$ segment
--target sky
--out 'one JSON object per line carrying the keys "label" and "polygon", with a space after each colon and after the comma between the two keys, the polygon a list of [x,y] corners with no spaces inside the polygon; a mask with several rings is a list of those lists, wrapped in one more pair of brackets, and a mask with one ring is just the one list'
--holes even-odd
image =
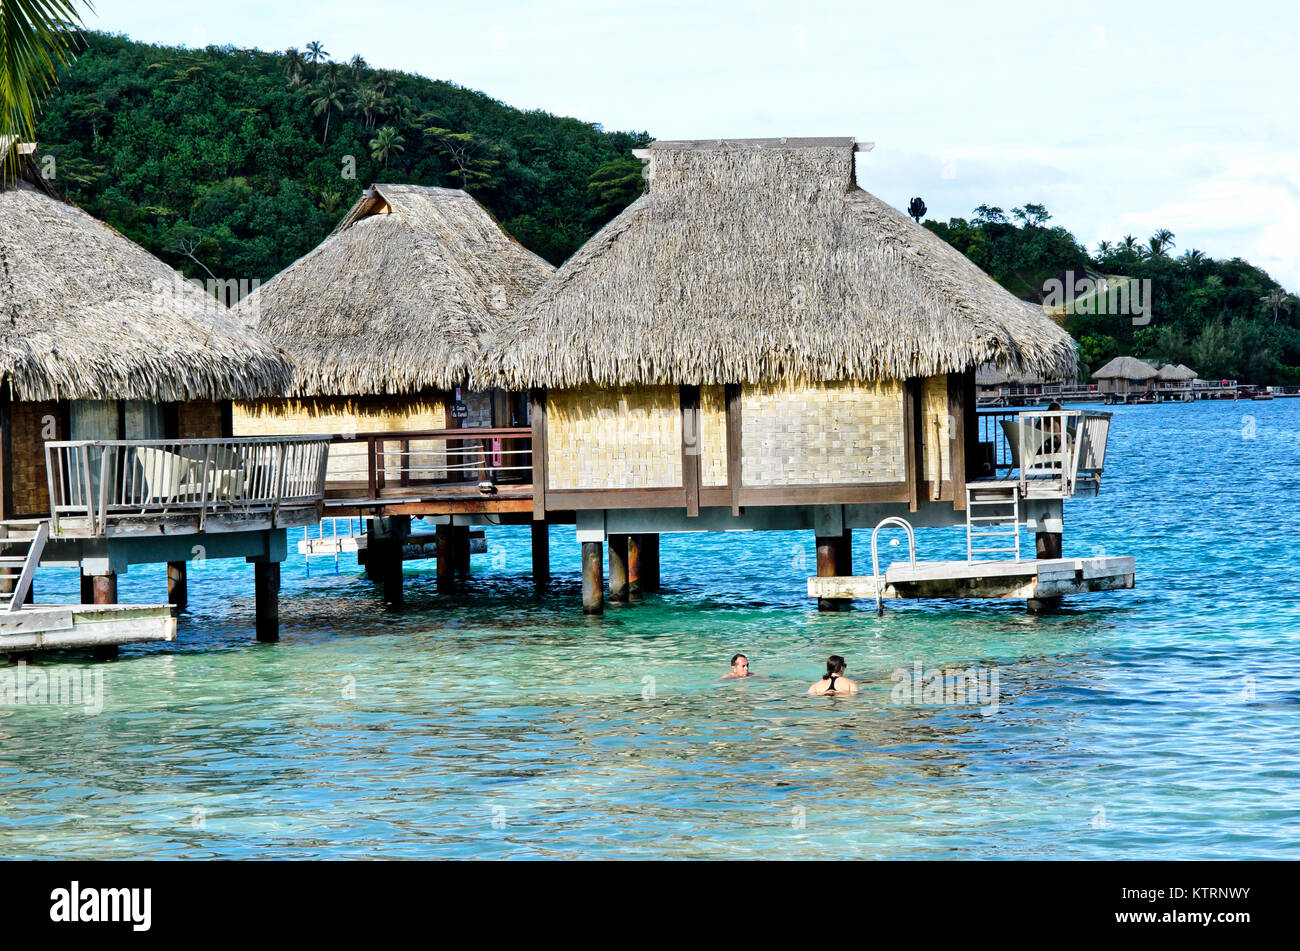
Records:
{"label": "sky", "polygon": [[931,218],[969,217],[974,206],[1040,204],[1088,246],[1167,228],[1175,233],[1175,255],[1195,247],[1217,258],[1245,257],[1293,292],[1300,291],[1300,5],[1293,0],[1220,2],[976,2],[714,2],[698,0],[436,3],[322,0],[308,4],[227,0],[220,4],[142,0],[98,0],[85,26],[155,43],[201,47],[211,44],[281,50],[319,39],[336,60],[360,53],[371,66],[405,70],[479,90],[513,106],[577,117],[612,130],[646,131],[662,139],[850,135],[876,146],[859,160],[859,184],[901,210],[915,194],[924,198]]}

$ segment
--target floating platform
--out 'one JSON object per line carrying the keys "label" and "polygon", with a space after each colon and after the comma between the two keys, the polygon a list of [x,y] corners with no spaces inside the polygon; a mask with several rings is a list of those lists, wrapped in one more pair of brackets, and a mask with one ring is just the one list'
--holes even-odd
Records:
{"label": "floating platform", "polygon": [[29,651],[102,647],[144,642],[176,640],[177,624],[169,605],[86,605],[28,605],[16,611],[0,612],[0,654]]}
{"label": "floating platform", "polygon": [[[953,599],[976,598],[1039,599],[1109,590],[1130,589],[1135,586],[1135,558],[1126,557],[1103,557],[988,561],[895,562],[885,571],[882,598],[934,598]],[[808,578],[808,596],[829,599],[876,599],[877,576],[829,576]]]}

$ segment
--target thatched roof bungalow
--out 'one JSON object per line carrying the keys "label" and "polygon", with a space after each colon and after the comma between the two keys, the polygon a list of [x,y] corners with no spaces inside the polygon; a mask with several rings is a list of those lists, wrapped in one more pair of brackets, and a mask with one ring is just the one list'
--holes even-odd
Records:
{"label": "thatched roof bungalow", "polygon": [[[555,270],[512,238],[484,207],[463,191],[437,187],[377,184],[368,189],[324,242],[244,299],[234,312],[286,351],[292,360],[295,377],[284,398],[236,405],[235,431],[246,434],[439,429],[455,426],[451,405],[471,372],[485,336],[499,327]],[[458,394],[464,405],[463,425],[506,426],[526,422],[526,403],[513,406],[505,391],[469,392],[467,388]],[[331,465],[332,479],[340,476],[341,457]]]}
{"label": "thatched roof bungalow", "polygon": [[947,501],[964,508],[966,442],[975,439],[975,368],[986,362],[1014,375],[1073,378],[1077,362],[1073,340],[1037,306],[1017,300],[956,250],[856,184],[853,138],[656,142],[647,149],[649,190],[580,249],[490,343],[475,378],[496,385],[544,389],[544,422],[533,438],[545,444],[539,511],[637,506],[681,507],[873,502]]}
{"label": "thatched roof bungalow", "polygon": [[1148,392],[1159,374],[1156,368],[1132,356],[1121,356],[1113,359],[1091,375],[1099,382],[1099,387],[1103,393],[1124,394]]}
{"label": "thatched roof bungalow", "polygon": [[1196,372],[1182,364],[1176,365],[1166,363],[1160,368],[1156,376],[1157,382],[1168,384],[1184,384],[1196,379]]}
{"label": "thatched roof bungalow", "polygon": [[283,353],[233,318],[222,303],[110,227],[53,195],[29,164],[23,178],[0,192],[0,374],[6,383],[0,396],[0,422],[3,426],[3,517],[43,514],[48,508],[43,445],[50,438],[203,438],[230,435],[230,399],[250,399],[281,391],[290,381],[290,367]]}

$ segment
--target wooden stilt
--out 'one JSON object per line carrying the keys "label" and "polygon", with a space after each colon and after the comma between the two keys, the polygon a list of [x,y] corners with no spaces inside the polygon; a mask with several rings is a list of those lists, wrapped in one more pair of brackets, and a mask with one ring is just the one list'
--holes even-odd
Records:
{"label": "wooden stilt", "polygon": [[604,613],[603,588],[603,543],[598,541],[582,542],[582,569],[583,614],[598,615]]}
{"label": "wooden stilt", "polygon": [[608,536],[609,577],[609,599],[614,602],[625,602],[629,600],[629,573],[628,568],[629,536],[621,534]]}
{"label": "wooden stilt", "polygon": [[452,525],[436,525],[436,547],[437,585],[439,590],[445,592],[455,591],[455,580]]}
{"label": "wooden stilt", "polygon": [[641,585],[641,579],[643,570],[641,562],[642,544],[641,546],[642,535],[628,535],[628,555],[627,559],[628,573],[628,600],[633,602],[643,600],[643,591]]}
{"label": "wooden stilt", "polygon": [[637,542],[639,569],[639,583],[642,593],[651,593],[660,591],[661,587],[660,570],[660,537],[658,533],[643,533],[637,537]]}
{"label": "wooden stilt", "polygon": [[[117,603],[117,574],[111,573],[100,575],[96,575],[90,578],[91,584],[92,603],[108,605]],[[118,657],[118,645],[97,645],[92,650],[92,657],[96,660],[108,660]]]}
{"label": "wooden stilt", "polygon": [[94,588],[93,577],[88,575],[82,574],[80,577],[80,603],[85,604],[94,604]]}
{"label": "wooden stilt", "polygon": [[[1062,533],[1046,532],[1036,532],[1035,537],[1036,557],[1040,559],[1053,559],[1062,557]],[[1061,597],[1043,597],[1027,599],[1027,607],[1030,613],[1048,613],[1058,608],[1061,602]]]}
{"label": "wooden stilt", "polygon": [[453,526],[453,541],[455,569],[459,574],[469,574],[471,567],[470,542],[470,526],[459,526]]}
{"label": "wooden stilt", "polygon": [[531,526],[531,539],[532,571],[534,586],[543,587],[550,581],[549,526],[545,521],[532,521]]}
{"label": "wooden stilt", "polygon": [[[844,535],[817,536],[816,541],[817,577],[834,577],[843,574],[839,568],[839,561],[845,546]],[[818,598],[818,611],[839,611],[848,604],[844,599],[832,598]]]}
{"label": "wooden stilt", "polygon": [[278,598],[280,587],[280,565],[278,561],[254,561],[255,583],[255,627],[257,640],[261,642],[273,642],[279,639],[279,615]]}
{"label": "wooden stilt", "polygon": [[187,584],[187,563],[183,561],[173,561],[167,563],[167,591],[168,603],[174,606],[177,612],[185,611],[188,603]]}

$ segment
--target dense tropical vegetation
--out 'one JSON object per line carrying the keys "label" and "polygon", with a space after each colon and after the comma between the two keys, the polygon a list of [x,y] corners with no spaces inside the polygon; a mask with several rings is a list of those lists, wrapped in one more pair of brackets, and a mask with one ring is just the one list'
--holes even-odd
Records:
{"label": "dense tropical vegetation", "polygon": [[467,189],[486,205],[523,244],[557,264],[645,187],[630,150],[649,140],[645,133],[608,132],[580,120],[515,109],[472,90],[398,71],[374,69],[358,54],[342,62],[316,41],[280,54],[226,47],[195,50],[138,43],[121,36],[87,33],[78,56],[44,104],[37,134],[41,153],[55,157],[56,183],[71,200],[191,275],[265,280],[322,241],[367,184],[377,181],[442,185]]}
{"label": "dense tropical vegetation", "polygon": [[1067,229],[1047,224],[1052,217],[1042,205],[1027,204],[1008,213],[998,207],[978,206],[971,219],[954,218],[945,223],[927,220],[924,225],[956,247],[1008,289],[1024,299],[1044,301],[1051,281],[1072,272],[1078,281],[1086,275],[1118,275],[1150,283],[1149,322],[1135,321],[1131,314],[1067,312],[1064,325],[1079,343],[1082,378],[1116,355],[1133,355],[1157,364],[1186,363],[1206,379],[1228,378],[1264,384],[1300,383],[1300,303],[1260,269],[1239,258],[1218,261],[1193,248],[1174,256],[1176,236],[1164,228],[1144,241],[1128,234],[1116,242],[1102,241],[1091,255]]}

